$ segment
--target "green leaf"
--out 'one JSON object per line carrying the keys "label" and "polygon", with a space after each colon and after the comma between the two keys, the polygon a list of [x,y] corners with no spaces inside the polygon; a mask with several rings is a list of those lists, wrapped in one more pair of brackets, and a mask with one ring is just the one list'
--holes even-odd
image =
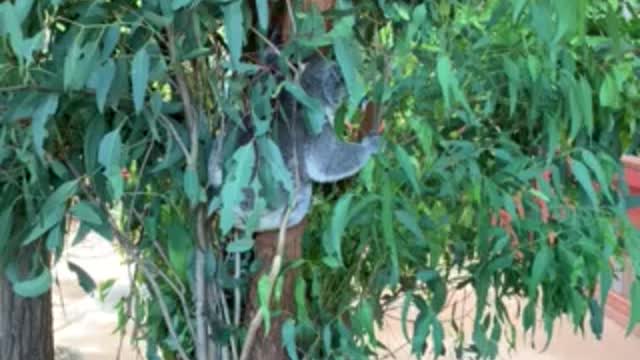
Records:
{"label": "green leaf", "polygon": [[131,78],[133,95],[134,107],[137,114],[141,112],[144,106],[144,99],[149,80],[150,58],[145,47],[144,47],[137,51],[132,62],[131,74]]}
{"label": "green leaf", "polygon": [[257,142],[258,147],[261,157],[269,168],[269,174],[273,179],[281,184],[284,190],[291,194],[293,191],[293,181],[292,176],[287,168],[279,147],[268,137],[261,137]]}
{"label": "green leaf", "polygon": [[258,21],[260,30],[264,33],[266,33],[268,29],[269,21],[269,0],[256,0],[256,6],[258,14]]}
{"label": "green leaf", "polygon": [[66,202],[70,197],[74,195],[78,187],[78,180],[72,180],[61,185],[47,198],[42,206],[38,216],[31,229],[25,238],[22,243],[23,246],[31,243],[42,236],[50,229],[61,221],[64,217],[64,211],[66,206]]}
{"label": "green leaf", "polygon": [[[341,70],[349,96],[349,104],[354,107],[358,105],[365,95],[365,90],[362,79],[358,71],[360,67],[359,51],[360,49],[352,34],[347,37],[336,37],[333,41],[333,46],[337,62]],[[337,22],[350,21],[354,20],[348,20],[349,17],[345,17]]]}
{"label": "green leaf", "polygon": [[92,205],[85,201],[80,201],[70,209],[71,214],[80,220],[91,224],[98,225],[102,225],[103,221],[100,215],[96,209]]}
{"label": "green leaf", "polygon": [[172,10],[178,10],[183,7],[190,5],[192,2],[192,0],[172,0],[171,5]]}
{"label": "green leaf", "polygon": [[442,92],[445,104],[445,109],[451,109],[451,102],[450,98],[452,89],[453,76],[454,77],[449,58],[443,55],[439,55],[437,61],[436,69],[438,81]]}
{"label": "green leaf", "polygon": [[232,157],[233,168],[227,175],[224,182],[221,193],[220,227],[222,234],[226,234],[230,231],[234,224],[236,216],[235,211],[242,201],[244,197],[243,189],[249,185],[253,174],[253,170],[255,162],[255,153],[253,143],[250,142],[236,150]]}
{"label": "green leaf", "polygon": [[601,86],[600,91],[599,97],[601,105],[605,107],[610,107],[615,109],[620,108],[621,104],[621,99],[618,87],[614,78],[611,74],[607,74]]}
{"label": "green leaf", "polygon": [[113,59],[109,59],[101,64],[90,76],[87,86],[95,91],[96,97],[96,103],[98,110],[102,113],[104,112],[104,108],[115,74],[116,67]]}
{"label": "green leaf", "polygon": [[307,290],[306,292],[307,287],[305,279],[301,276],[297,276],[295,284],[294,295],[296,306],[296,315],[299,321],[303,324],[310,324],[311,322],[307,308]]}
{"label": "green leaf", "polygon": [[640,279],[636,278],[632,285],[630,296],[631,302],[631,310],[630,314],[629,323],[626,332],[626,336],[629,336],[638,323],[640,323]]}
{"label": "green leaf", "polygon": [[106,124],[103,117],[97,117],[90,121],[85,131],[84,138],[83,156],[85,169],[85,173],[93,173],[98,165],[98,159],[99,147],[106,131]]}
{"label": "green leaf", "polygon": [[232,66],[236,69],[240,66],[240,59],[242,51],[245,33],[244,32],[244,24],[242,2],[235,0],[223,6],[224,20],[224,28],[230,54],[231,62]]}
{"label": "green leaf", "polygon": [[249,238],[247,239],[239,239],[232,242],[228,244],[226,250],[231,253],[243,253],[252,250],[254,246],[255,242],[253,239]]}
{"label": "green leaf", "polygon": [[268,333],[270,329],[270,301],[272,288],[271,287],[271,283],[267,275],[262,275],[258,282],[258,290],[259,310],[262,314],[265,323],[264,328],[265,333]]}
{"label": "green leaf", "polygon": [[593,104],[593,90],[590,85],[588,81],[585,77],[581,77],[579,83],[578,82],[580,108],[581,108],[583,115],[584,122],[587,132],[590,136],[593,134],[594,127]]}
{"label": "green leaf", "polygon": [[4,209],[0,214],[0,253],[2,253],[3,245],[7,243],[11,234],[13,226],[13,215],[14,217],[13,209],[16,201],[13,201],[10,206]]}
{"label": "green leaf", "polygon": [[34,142],[34,147],[39,157],[43,158],[44,154],[43,145],[47,132],[45,128],[47,121],[56,111],[58,107],[58,95],[52,94],[48,94],[42,101],[33,114],[32,123],[32,130]]}
{"label": "green leaf", "polygon": [[395,217],[409,232],[415,236],[419,244],[427,244],[424,234],[417,221],[416,216],[402,210],[398,210],[394,212]]}
{"label": "green leaf", "polygon": [[119,170],[121,159],[121,153],[122,143],[120,135],[119,129],[115,129],[104,136],[101,141],[98,152],[98,162],[106,168],[107,170],[114,169],[114,168]]}
{"label": "green leaf", "polygon": [[282,327],[282,341],[285,348],[291,360],[298,360],[297,349],[295,337],[296,329],[295,322],[291,319],[287,319]]}
{"label": "green leaf", "polygon": [[306,94],[306,92],[298,85],[292,82],[288,81],[284,83],[284,89],[288,92],[298,101],[304,106],[309,118],[308,127],[312,134],[319,134],[325,122],[325,115],[320,104],[319,100],[313,98]]}
{"label": "green leaf", "polygon": [[582,152],[582,157],[587,166],[593,171],[600,186],[601,191],[603,191],[608,200],[613,202],[613,198],[610,189],[610,184],[608,181],[604,171],[599,161],[592,152],[584,148]]}
{"label": "green leaf", "polygon": [[205,196],[201,187],[199,183],[198,176],[196,170],[192,167],[187,167],[187,168],[184,174],[183,183],[184,191],[189,201],[191,208],[193,208],[199,203],[204,200]]}
{"label": "green leaf", "polygon": [[27,298],[36,298],[46,293],[50,288],[52,281],[52,277],[49,269],[45,267],[41,273],[37,276],[33,278],[23,281],[17,281],[13,283],[13,289],[16,294],[22,297]]}
{"label": "green leaf", "polygon": [[603,325],[603,310],[601,306],[597,302],[594,298],[589,301],[590,319],[590,325],[593,333],[599,341],[602,337]]}
{"label": "green leaf", "polygon": [[590,199],[594,207],[598,207],[598,198],[593,187],[593,183],[588,170],[586,166],[579,161],[572,158],[570,162],[572,172],[578,182],[586,193]]}
{"label": "green leaf", "polygon": [[547,246],[543,246],[538,252],[535,257],[532,268],[531,272],[531,276],[529,282],[529,296],[534,296],[537,287],[543,279],[545,275],[549,269],[552,263],[553,257],[553,252],[551,248]]}
{"label": "green leaf", "polygon": [[421,190],[417,179],[416,170],[412,161],[412,159],[403,147],[399,146],[396,146],[396,156],[399,162],[401,167],[413,189],[416,194],[420,194]]}
{"label": "green leaf", "polygon": [[70,261],[67,261],[67,264],[70,270],[76,274],[80,286],[87,294],[91,294],[97,287],[96,283],[90,275],[82,268],[76,264]]}
{"label": "green leaf", "polygon": [[340,198],[335,205],[331,221],[330,232],[330,240],[332,255],[336,255],[338,263],[342,266],[343,262],[342,251],[342,237],[347,226],[349,217],[348,214],[353,194],[348,193]]}
{"label": "green leaf", "polygon": [[53,227],[49,232],[46,239],[45,244],[48,251],[55,252],[61,249],[63,239],[63,230],[59,227]]}
{"label": "green leaf", "polygon": [[168,244],[168,253],[169,261],[173,270],[179,275],[182,280],[186,280],[187,278],[189,258],[192,254],[193,247],[192,243],[192,239],[186,227],[174,220],[167,228]]}
{"label": "green leaf", "polygon": [[396,285],[399,280],[399,264],[397,246],[393,229],[393,216],[392,212],[393,200],[393,196],[390,179],[386,176],[384,180],[382,199],[382,221],[383,237],[387,247],[389,248],[389,255],[391,258],[391,266],[390,281],[391,285]]}

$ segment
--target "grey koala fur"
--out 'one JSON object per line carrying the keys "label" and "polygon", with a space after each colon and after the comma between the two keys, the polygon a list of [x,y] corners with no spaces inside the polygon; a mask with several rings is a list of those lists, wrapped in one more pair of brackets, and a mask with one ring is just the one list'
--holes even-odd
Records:
{"label": "grey koala fur", "polygon": [[[294,207],[290,213],[287,226],[295,226],[303,220],[310,208],[312,197],[312,182],[324,183],[335,182],[353,175],[361,169],[378,149],[380,142],[379,134],[368,136],[359,143],[346,143],[337,138],[333,126],[335,113],[345,96],[344,82],[335,63],[316,57],[305,66],[300,78],[300,85],[308,96],[319,101],[324,113],[324,121],[319,134],[312,134],[305,128],[303,107],[298,105],[290,94],[283,93],[279,98],[285,114],[284,118],[277,117],[272,131],[273,139],[279,148],[286,166],[294,180]],[[278,229],[288,205],[289,196],[284,189],[275,190],[283,200],[271,205],[261,215],[255,231],[265,231]],[[222,156],[216,139],[208,162],[209,182],[216,189],[221,186],[223,177]],[[243,229],[253,206],[254,194],[248,188],[243,202],[236,210],[236,227]]]}

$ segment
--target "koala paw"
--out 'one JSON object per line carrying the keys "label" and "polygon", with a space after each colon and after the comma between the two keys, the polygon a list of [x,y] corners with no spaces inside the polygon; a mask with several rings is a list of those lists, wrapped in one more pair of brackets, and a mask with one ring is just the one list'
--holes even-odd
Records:
{"label": "koala paw", "polygon": [[366,137],[362,140],[362,143],[365,147],[371,154],[376,153],[380,150],[383,144],[383,137],[380,135],[375,134],[377,135],[370,135]]}

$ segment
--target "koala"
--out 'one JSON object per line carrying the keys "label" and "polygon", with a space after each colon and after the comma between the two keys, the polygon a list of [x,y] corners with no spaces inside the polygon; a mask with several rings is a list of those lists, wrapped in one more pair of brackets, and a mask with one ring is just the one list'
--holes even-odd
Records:
{"label": "koala", "polygon": [[[359,143],[347,143],[337,138],[333,127],[335,114],[346,94],[343,80],[336,64],[316,56],[304,68],[300,77],[300,85],[307,95],[320,103],[324,116],[321,131],[316,135],[306,129],[304,118],[304,108],[296,102],[290,94],[282,93],[279,99],[284,111],[284,116],[276,118],[272,131],[273,140],[279,148],[285,163],[294,180],[295,194],[286,194],[285,189],[276,189],[280,199],[288,199],[270,204],[260,217],[255,231],[261,232],[278,229],[290,200],[292,196],[294,207],[290,213],[287,226],[293,227],[302,221],[310,209],[312,197],[312,182],[327,183],[340,181],[357,173],[378,150],[380,146],[380,136],[376,134],[367,136]],[[215,188],[221,187],[223,176],[222,158],[216,139],[209,158],[208,166],[209,182]],[[237,220],[236,227],[242,229],[248,217],[248,213],[253,207],[253,191],[245,191],[245,199],[236,211]]]}

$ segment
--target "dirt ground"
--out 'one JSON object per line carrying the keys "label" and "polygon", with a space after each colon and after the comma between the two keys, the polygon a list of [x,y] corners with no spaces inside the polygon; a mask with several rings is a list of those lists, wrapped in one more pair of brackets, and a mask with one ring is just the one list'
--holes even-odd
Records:
{"label": "dirt ground", "polygon": [[[120,337],[114,330],[116,326],[116,315],[114,307],[120,297],[128,293],[129,277],[127,267],[122,264],[109,242],[91,233],[87,239],[67,252],[55,270],[59,286],[54,287],[54,321],[56,345],[58,349],[57,360],[132,360],[143,359],[129,343],[126,338],[120,345]],[[636,337],[624,338],[624,329],[612,321],[606,321],[603,341],[597,341],[590,334],[583,337],[573,334],[568,323],[559,323],[555,330],[554,338],[548,350],[543,353],[530,347],[531,342],[524,339],[518,344],[518,351],[513,353],[503,352],[500,359],[527,360],[565,360],[582,359],[586,360],[633,359],[640,359],[640,338]],[[410,355],[410,346],[406,345],[402,333],[398,313],[391,313],[384,322],[381,335],[383,343],[390,349],[395,349],[393,357],[386,353],[381,353],[379,359],[413,359]],[[78,284],[75,274],[68,269],[64,259],[68,259],[84,268],[99,283],[113,278],[116,282],[112,291],[103,302],[85,294]],[[545,342],[541,335],[536,341],[540,348]],[[455,359],[451,355],[445,359]]]}

